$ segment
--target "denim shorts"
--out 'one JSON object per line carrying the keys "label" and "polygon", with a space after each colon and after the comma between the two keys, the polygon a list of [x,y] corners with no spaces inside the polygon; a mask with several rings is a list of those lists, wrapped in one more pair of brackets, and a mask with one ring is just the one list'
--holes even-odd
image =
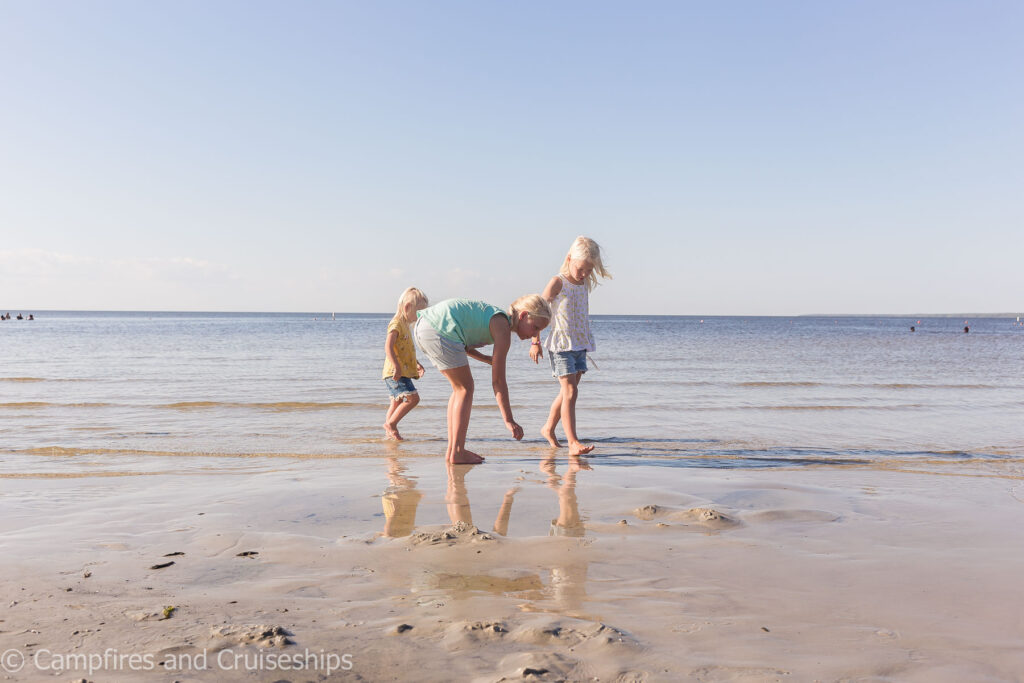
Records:
{"label": "denim shorts", "polygon": [[389,377],[384,379],[392,400],[397,401],[407,400],[412,395],[418,393],[411,379],[407,377],[402,377],[397,381]]}
{"label": "denim shorts", "polygon": [[450,340],[440,335],[431,325],[421,318],[417,321],[414,331],[414,336],[419,347],[428,357],[438,370],[443,371],[469,365],[469,361],[466,351],[466,346],[457,341]]}
{"label": "denim shorts", "polygon": [[577,351],[565,351],[561,352],[549,351],[548,355],[553,377],[558,378],[580,373],[587,372],[586,350],[581,350]]}

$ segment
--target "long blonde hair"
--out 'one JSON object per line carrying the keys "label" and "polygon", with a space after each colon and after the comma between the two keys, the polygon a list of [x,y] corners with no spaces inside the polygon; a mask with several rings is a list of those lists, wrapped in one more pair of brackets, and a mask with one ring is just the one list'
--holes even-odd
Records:
{"label": "long blonde hair", "polygon": [[548,301],[538,294],[528,294],[520,297],[513,302],[510,307],[508,313],[515,328],[518,312],[523,311],[527,312],[531,317],[550,321],[552,317],[552,310]]}
{"label": "long blonde hair", "polygon": [[564,276],[569,276],[569,265],[571,260],[584,261],[592,266],[592,270],[585,281],[588,291],[592,291],[599,283],[598,278],[613,279],[611,274],[603,265],[601,254],[601,249],[598,243],[592,239],[581,235],[574,240],[564,260],[559,273]]}
{"label": "long blonde hair", "polygon": [[408,325],[405,320],[405,306],[410,303],[415,304],[423,303],[423,308],[427,306],[429,302],[427,297],[422,291],[415,287],[409,287],[403,291],[398,300],[397,309],[396,314],[392,317],[392,322],[398,321],[404,324]]}

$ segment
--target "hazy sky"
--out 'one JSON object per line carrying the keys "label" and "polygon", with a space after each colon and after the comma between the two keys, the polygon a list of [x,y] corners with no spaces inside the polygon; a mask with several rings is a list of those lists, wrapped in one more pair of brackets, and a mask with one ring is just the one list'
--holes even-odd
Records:
{"label": "hazy sky", "polygon": [[0,310],[111,309],[296,311],[391,311],[402,288],[414,283],[436,300],[459,295],[505,304],[520,294],[543,289],[577,233],[598,239],[615,278],[592,295],[592,313],[756,314],[1021,311],[1024,299],[1024,3],[976,1],[741,2],[443,1],[277,2],[0,0]]}

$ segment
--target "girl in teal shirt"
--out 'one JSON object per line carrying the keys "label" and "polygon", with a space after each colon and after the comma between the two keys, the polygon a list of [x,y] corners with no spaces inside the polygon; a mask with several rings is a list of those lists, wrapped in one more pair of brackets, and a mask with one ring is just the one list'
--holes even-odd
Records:
{"label": "girl in teal shirt", "polygon": [[[452,390],[447,412],[448,442],[445,461],[455,464],[474,464],[482,462],[485,458],[465,448],[474,390],[474,384],[468,361],[470,357],[491,365],[492,386],[497,404],[506,425],[516,440],[522,439],[524,429],[513,420],[506,379],[506,361],[513,331],[524,340],[535,336],[548,325],[551,317],[550,305],[539,295],[533,294],[518,298],[507,311],[481,301],[462,299],[449,299],[419,311],[414,335],[420,348],[451,384]],[[482,354],[477,348],[493,344],[493,355]]]}

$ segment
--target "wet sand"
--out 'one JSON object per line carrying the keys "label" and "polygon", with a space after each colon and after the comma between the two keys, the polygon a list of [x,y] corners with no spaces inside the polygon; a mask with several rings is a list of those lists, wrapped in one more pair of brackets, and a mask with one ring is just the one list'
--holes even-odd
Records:
{"label": "wet sand", "polygon": [[201,465],[166,473],[114,476],[21,476],[0,478],[0,545],[3,555],[0,649],[11,680],[484,681],[516,680],[691,681],[1010,681],[1024,673],[1024,626],[1019,601],[1024,488],[1017,462],[997,470],[904,471],[861,467],[714,469],[604,465],[600,457],[573,463],[566,458],[490,456],[484,465],[447,471],[440,459],[403,444],[392,458],[289,460],[223,472]]}

